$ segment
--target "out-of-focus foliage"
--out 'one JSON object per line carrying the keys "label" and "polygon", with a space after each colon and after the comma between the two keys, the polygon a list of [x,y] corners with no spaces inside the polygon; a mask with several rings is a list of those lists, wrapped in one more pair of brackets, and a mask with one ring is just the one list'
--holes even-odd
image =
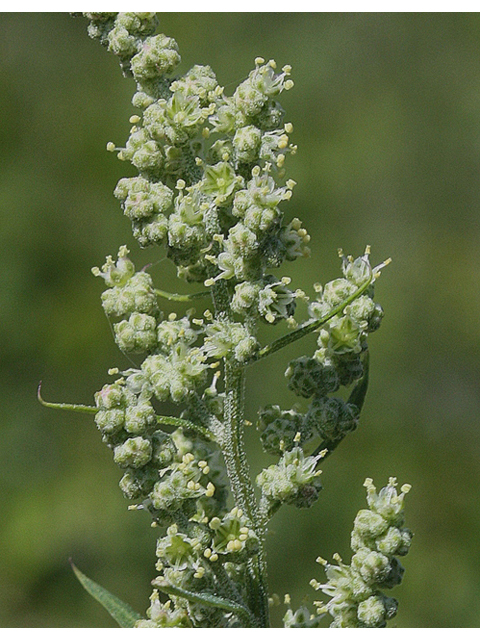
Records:
{"label": "out-of-focus foliage", "polygon": [[[404,582],[395,594],[401,602],[396,624],[401,627],[479,627],[480,429],[480,17],[476,14],[189,14],[163,14],[160,29],[178,40],[185,70],[194,64],[210,64],[227,91],[246,75],[257,55],[293,65],[294,88],[282,101],[295,128],[291,139],[300,149],[289,165],[298,185],[288,208],[292,216],[298,212],[312,236],[312,258],[292,265],[293,285],[312,293],[312,283],[337,277],[337,246],[355,255],[372,243],[374,263],[390,256],[395,260],[378,281],[386,314],[382,331],[371,339],[371,383],[360,426],[324,465],[323,494],[311,511],[278,514],[268,544],[271,589],[281,595],[289,591],[296,608],[312,576],[323,579],[314,559],[320,554],[330,560],[335,550],[348,559],[350,522],[364,503],[362,481],[369,475],[381,486],[391,474],[414,485],[407,504],[409,526],[416,532]],[[178,290],[173,270],[158,252],[136,249],[127,220],[111,192],[127,167],[105,151],[107,140],[123,143],[128,136],[133,81],[123,79],[116,60],[85,35],[85,21],[62,14],[1,14],[0,23],[0,108],[2,114],[0,192],[1,278],[0,292],[1,414],[0,627],[113,626],[107,614],[79,586],[67,562],[70,555],[83,571],[141,612],[146,609],[154,570],[154,533],[145,514],[128,511],[117,485],[119,474],[90,417],[43,409],[36,401],[36,387],[41,378],[46,399],[90,404],[111,366],[129,366],[119,355],[101,308],[99,285],[89,270],[127,241],[137,264],[156,263],[151,272],[165,290]],[[283,376],[287,361],[306,351],[300,344],[253,366],[248,379],[249,418],[260,404],[295,402]],[[248,440],[255,474],[266,462],[252,427]],[[279,624],[285,608],[274,609],[273,620]]]}

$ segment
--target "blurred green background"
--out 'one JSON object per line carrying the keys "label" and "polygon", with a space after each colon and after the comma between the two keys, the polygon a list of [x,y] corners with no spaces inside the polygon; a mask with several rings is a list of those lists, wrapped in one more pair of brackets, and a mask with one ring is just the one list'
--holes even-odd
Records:
{"label": "blurred green background", "polygon": [[[291,593],[298,606],[304,593],[314,596],[308,580],[324,577],[314,558],[338,552],[349,559],[349,534],[356,511],[364,506],[363,480],[369,475],[381,487],[392,474],[414,486],[408,498],[408,525],[416,532],[403,584],[391,593],[400,600],[398,627],[480,627],[480,387],[480,14],[245,13],[209,14],[162,14],[160,29],[178,40],[185,70],[195,63],[211,64],[228,93],[246,76],[258,55],[292,65],[295,89],[281,96],[300,151],[288,164],[290,174],[298,183],[287,213],[301,217],[312,236],[312,258],[284,266],[297,285],[310,292],[313,281],[328,281],[339,274],[338,247],[357,255],[370,243],[374,262],[394,258],[377,285],[377,298],[387,310],[382,329],[371,338],[371,384],[360,427],[324,465],[324,491],[314,508],[306,512],[287,507],[274,518],[268,542],[271,591]],[[99,301],[101,286],[89,270],[127,241],[139,266],[162,259],[162,253],[138,250],[112,191],[118,179],[134,171],[104,150],[109,139],[122,145],[128,134],[133,82],[122,78],[116,59],[86,35],[86,22],[63,13],[0,15],[0,217],[0,351],[1,355],[0,482],[0,627],[115,627],[106,613],[80,587],[67,564],[71,556],[83,571],[144,612],[154,572],[155,533],[146,514],[129,512],[117,484],[120,475],[90,418],[41,408],[35,397],[41,379],[48,400],[91,403],[93,394],[108,380],[107,368],[126,365],[113,340]],[[313,337],[253,367],[249,374],[248,415],[253,420],[258,405],[276,401],[287,408],[297,399],[286,388],[283,375],[287,360],[313,349]],[[151,270],[158,287],[175,291],[174,269],[164,260]],[[257,453],[252,457],[253,473],[270,460]],[[254,451],[257,438],[252,428],[247,444]],[[283,612],[273,612],[276,625]]]}

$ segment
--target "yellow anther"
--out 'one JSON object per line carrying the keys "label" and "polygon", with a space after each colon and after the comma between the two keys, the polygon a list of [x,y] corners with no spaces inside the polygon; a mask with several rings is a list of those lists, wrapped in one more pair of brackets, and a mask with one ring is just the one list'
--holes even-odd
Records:
{"label": "yellow anther", "polygon": [[202,469],[204,470],[202,471],[204,475],[207,475],[210,471],[210,469],[208,465]]}
{"label": "yellow anther", "polygon": [[208,549],[205,549],[204,554],[203,554],[205,558],[209,559],[210,558],[212,554],[212,550],[210,548],[206,548]]}
{"label": "yellow anther", "polygon": [[272,59],[270,60],[269,60],[267,64],[273,69],[276,69],[277,65],[276,61]]}
{"label": "yellow anther", "polygon": [[209,482],[206,489],[205,494],[206,497],[211,497],[214,495],[215,491],[215,486],[210,482]]}
{"label": "yellow anther", "polygon": [[308,301],[309,299],[305,292],[301,289],[296,289],[294,293],[295,293],[295,297],[300,299],[303,300]]}
{"label": "yellow anther", "polygon": [[317,563],[323,565],[321,566],[326,566],[328,564],[327,560],[326,560],[320,556],[319,555],[316,559],[316,561]]}
{"label": "yellow anther", "polygon": [[129,118],[129,122],[132,124],[137,124],[141,119],[139,115],[134,114]]}
{"label": "yellow anther", "polygon": [[214,562],[218,560],[218,555],[215,553],[211,555],[209,559],[212,562]]}
{"label": "yellow anther", "polygon": [[287,123],[284,125],[284,129],[287,134],[289,134],[293,132],[293,124],[291,123]]}
{"label": "yellow anther", "polygon": [[402,484],[401,491],[405,494],[406,494],[411,490],[412,486],[409,484],[404,484],[403,486]]}
{"label": "yellow anther", "polygon": [[285,82],[285,90],[291,90],[289,89],[293,88],[294,84],[293,80],[290,79]]}
{"label": "yellow anther", "polygon": [[264,64],[265,61],[264,58],[260,57],[256,57],[254,62],[255,62],[256,65],[260,65]]}
{"label": "yellow anther", "polygon": [[106,146],[107,151],[112,152],[114,152],[116,149],[116,147],[114,143],[112,142],[108,142]]}

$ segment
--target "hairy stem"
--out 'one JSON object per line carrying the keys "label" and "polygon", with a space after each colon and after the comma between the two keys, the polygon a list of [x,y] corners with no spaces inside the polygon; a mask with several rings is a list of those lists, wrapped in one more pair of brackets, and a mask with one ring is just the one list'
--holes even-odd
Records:
{"label": "hairy stem", "polygon": [[225,371],[225,421],[224,440],[222,447],[228,475],[230,480],[234,499],[237,506],[242,509],[256,532],[259,539],[260,549],[258,555],[250,559],[248,565],[248,571],[250,607],[262,627],[269,627],[268,612],[268,594],[266,574],[266,564],[264,548],[264,530],[260,523],[257,504],[251,479],[243,441],[244,415],[244,399],[245,369],[226,362]]}
{"label": "hairy stem", "polygon": [[190,294],[184,294],[172,293],[164,291],[159,289],[155,289],[155,293],[159,296],[170,301],[181,302],[188,302],[196,299],[209,297],[212,293],[208,290]]}

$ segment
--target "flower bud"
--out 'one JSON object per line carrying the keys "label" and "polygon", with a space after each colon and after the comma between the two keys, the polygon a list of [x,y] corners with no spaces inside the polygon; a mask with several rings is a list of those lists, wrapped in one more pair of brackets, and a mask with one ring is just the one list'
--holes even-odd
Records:
{"label": "flower bud", "polygon": [[274,455],[281,455],[285,451],[291,450],[297,443],[295,439],[298,433],[302,434],[301,442],[307,440],[309,434],[305,433],[304,420],[303,415],[293,411],[282,411],[278,405],[268,405],[259,411],[259,418],[257,427],[261,434],[260,438],[265,451]]}
{"label": "flower bud", "polygon": [[335,369],[331,366],[324,366],[314,358],[310,358],[306,356],[302,356],[290,362],[285,374],[288,381],[288,388],[298,395],[304,397],[308,398],[313,395],[322,396],[336,391],[339,385],[338,378]]}
{"label": "flower bud", "polygon": [[150,461],[152,453],[152,448],[150,440],[140,437],[129,438],[121,445],[114,448],[114,461],[121,467],[128,467],[139,468],[144,466]]}
{"label": "flower bud", "polygon": [[135,435],[141,435],[147,431],[156,424],[156,417],[155,412],[152,406],[149,402],[145,402],[127,407],[125,414],[125,430],[129,433]]}
{"label": "flower bud", "polygon": [[180,56],[178,52],[178,46],[174,39],[161,34],[146,38],[138,54],[133,57],[131,61],[131,66],[135,79],[140,80],[155,78],[172,73],[173,71],[180,62]]}
{"label": "flower bud", "polygon": [[154,317],[144,314],[133,312],[128,321],[124,320],[114,325],[115,339],[120,349],[125,352],[140,353],[151,351],[155,348],[157,343],[156,320]]}

